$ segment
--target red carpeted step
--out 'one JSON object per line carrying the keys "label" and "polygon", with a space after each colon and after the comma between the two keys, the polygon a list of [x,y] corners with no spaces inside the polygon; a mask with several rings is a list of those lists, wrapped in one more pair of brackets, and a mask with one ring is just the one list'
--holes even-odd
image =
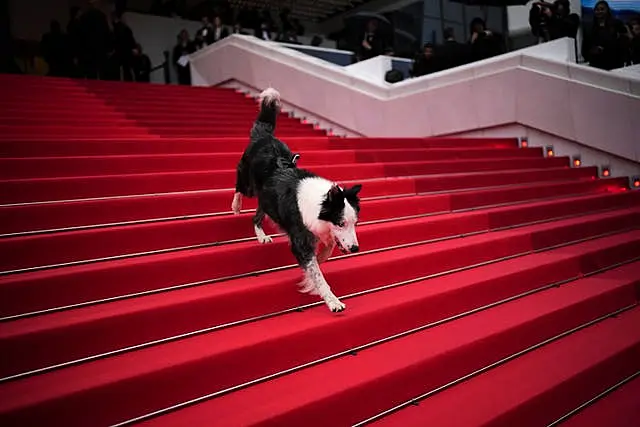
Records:
{"label": "red carpeted step", "polygon": [[[269,420],[272,425],[309,425],[310,420],[318,420],[319,425],[326,425],[326,419],[320,416],[333,408],[339,411],[341,424],[354,421],[383,407],[403,400],[419,391],[437,386],[558,334],[634,303],[635,291],[631,279],[605,280],[587,278],[572,284],[549,290],[379,345],[351,356],[346,356],[206,402],[157,420],[161,425],[200,425],[215,413],[216,425],[252,425],[256,422]],[[290,366],[301,363],[300,352],[328,347],[350,347],[350,324],[358,321],[347,316],[332,316],[317,309],[294,321],[285,316],[243,327],[246,333],[238,334],[229,329],[0,385],[0,413],[6,425],[38,425],[43,419],[54,419],[68,426],[85,424],[99,415],[100,423],[109,424],[212,392],[241,381],[247,369],[259,369],[266,364],[283,362]],[[315,329],[331,331],[324,340],[310,332]],[[255,350],[260,349],[265,363],[255,363]],[[326,381],[338,376],[340,381]],[[289,337],[289,345],[281,333]],[[135,390],[136,399],[129,398]],[[270,323],[270,328],[259,327]]]}
{"label": "red carpeted step", "polygon": [[[36,115],[29,115],[21,116],[14,115],[10,116],[4,116],[0,117],[0,126],[9,126],[14,128],[18,128],[22,126],[31,126],[35,127],[48,126],[72,126],[76,125],[78,121],[78,117],[73,115],[57,117]],[[135,125],[134,121],[123,116],[109,115],[100,115],[94,119],[90,119],[90,126],[107,127],[111,126],[116,127]]]}
{"label": "red carpeted step", "polygon": [[[455,138],[458,142],[458,146],[462,147],[467,146],[479,146],[497,148],[511,148],[518,147],[517,139],[513,138],[478,138],[470,137],[468,138]],[[329,139],[333,142],[339,142],[347,141],[358,145],[363,144],[370,144],[374,145],[381,144],[383,145],[393,143],[397,138],[390,137],[386,138],[373,137],[369,138],[338,138],[334,137]],[[429,147],[434,148],[443,147],[449,147],[452,138],[448,137],[434,137],[432,138],[407,138],[408,141],[414,141],[418,147]]]}
{"label": "red carpeted step", "polygon": [[[83,230],[31,236],[19,236],[0,240],[0,251],[6,254],[0,261],[0,272],[117,256],[202,245],[210,246],[222,242],[241,239],[256,239],[250,215],[234,216],[230,215],[180,221],[169,221],[125,226]],[[385,224],[363,224],[358,231],[360,244],[369,250],[444,237],[454,234],[470,233],[597,211],[628,207],[640,202],[640,192],[618,192],[609,194],[586,195],[457,214],[425,217],[400,221],[391,221]],[[364,201],[362,208],[366,210],[368,205],[373,205],[374,213],[361,216],[361,222],[407,217],[414,213],[404,210],[405,198],[396,198],[384,203],[384,208],[379,208],[380,201]],[[269,235],[280,231],[268,222],[264,229]]]}
{"label": "red carpeted step", "polygon": [[[147,155],[55,157],[0,158],[0,179],[18,179],[52,177],[110,175],[116,174],[149,173],[227,169],[234,169],[242,155],[242,151],[225,153],[165,154]],[[502,159],[541,158],[541,149],[472,149],[468,150],[440,149],[390,149],[383,152],[379,150],[353,150],[330,150],[300,151],[301,157],[298,163],[300,167],[357,163],[371,163],[375,162],[394,163],[417,161],[441,161],[463,159]]]}
{"label": "red carpeted step", "polygon": [[[138,135],[146,135],[150,131],[145,127],[130,125],[118,126],[92,126],[80,127],[76,125],[68,126],[35,126],[29,127],[0,125],[1,138],[6,140],[16,138],[29,138],[47,136],[58,136],[63,135],[71,137],[89,137],[98,134],[108,137],[134,137]],[[181,136],[209,136],[213,134],[221,136],[236,136],[247,135],[250,131],[251,123],[242,126],[224,125],[225,126],[196,128],[188,127],[153,127],[153,134],[158,135]],[[276,132],[276,136],[305,136],[322,135],[323,131],[303,128],[279,128]]]}
{"label": "red carpeted step", "polygon": [[[255,317],[295,306],[294,289],[299,272],[283,271],[266,275],[259,286],[250,278],[209,286],[198,287],[53,313],[10,322],[0,332],[0,344],[5,362],[0,368],[0,377],[11,375],[147,342]],[[611,265],[638,256],[639,233],[602,238],[559,249],[520,257],[445,276],[344,300],[349,306],[349,322],[355,321],[359,325],[357,331],[349,332],[349,346],[359,345],[510,297],[590,272],[591,260],[603,258]],[[323,344],[312,357],[322,357],[344,349],[328,347],[319,336],[315,341]],[[315,301],[314,297],[299,297],[297,305]],[[368,327],[369,323],[381,318],[386,319],[383,325]],[[280,306],[279,300],[292,302],[290,306]],[[157,321],[166,318],[175,319],[171,322]],[[234,333],[244,335],[240,326]],[[260,327],[267,329],[269,321]],[[132,329],[125,325],[138,325]],[[287,317],[299,317],[298,313]]]}
{"label": "red carpeted step", "polygon": [[[225,212],[229,214],[233,190],[151,195],[146,196],[10,206],[0,206],[0,234],[14,233],[61,228],[86,226],[177,217],[192,215],[204,215],[208,216]],[[403,197],[403,212],[412,215],[443,212],[511,202],[519,200],[536,199],[589,193],[612,192],[624,191],[629,183],[626,178],[588,179],[536,183],[519,185],[505,185],[483,189],[470,189],[449,194],[445,193]],[[396,202],[394,198],[379,199],[374,202],[363,198],[365,209],[360,213],[363,220],[389,215]],[[255,209],[256,199],[244,199],[243,209]]]}
{"label": "red carpeted step", "polygon": [[110,135],[119,135],[131,137],[137,134],[144,134],[145,130],[132,125],[125,125],[116,127],[110,125],[101,127],[97,126],[90,126],[83,127],[75,125],[71,126],[35,126],[31,127],[17,126],[9,126],[5,125],[0,127],[0,132],[2,132],[2,138],[8,139],[15,135],[25,136],[42,134],[45,135],[64,135],[72,136],[78,134],[87,135],[91,135],[91,131],[95,134]]}
{"label": "red carpeted step", "polygon": [[[70,221],[80,221],[80,225],[88,225],[92,224],[186,215],[210,212],[230,212],[229,201],[232,197],[233,189],[197,192],[158,194],[151,193],[130,197],[102,198],[62,202],[6,206],[0,206],[0,227],[5,226],[10,230],[21,229],[31,230],[29,218],[40,218],[38,222],[46,221],[52,227],[62,227]],[[563,168],[529,171],[525,174],[515,171],[464,175],[450,175],[431,177],[393,178],[367,181],[362,193],[363,198],[391,195],[409,195],[450,190],[470,189],[473,184],[479,188],[486,187],[548,182],[555,184],[560,181],[588,179],[597,173],[597,168],[585,168],[571,169]],[[477,206],[477,200],[483,200],[481,195],[459,194],[460,206]],[[254,209],[256,202],[254,198],[243,201],[244,209]],[[494,195],[488,199],[489,203],[500,203],[501,198]],[[91,217],[81,218],[81,212],[92,213]],[[71,216],[60,217],[61,213],[67,213],[72,210]],[[95,196],[91,191],[87,190],[88,197]],[[619,187],[615,184],[611,190],[618,191]],[[505,199],[509,196],[505,186]],[[54,197],[50,193],[42,197]],[[141,211],[133,210],[133,206]]]}
{"label": "red carpeted step", "polygon": [[[640,405],[638,404],[640,395],[640,376],[616,389],[609,394],[590,404],[579,412],[560,424],[563,427],[600,427],[605,426],[628,427],[637,427],[640,416]],[[638,329],[632,326],[630,329],[622,329],[618,326],[619,333],[635,331]],[[609,347],[609,340],[607,340],[607,347]],[[640,373],[640,367],[636,368]]]}
{"label": "red carpeted step", "polygon": [[138,108],[142,108],[154,110],[168,110],[173,104],[179,111],[193,111],[202,110],[203,105],[207,105],[207,102],[219,104],[216,107],[233,108],[239,107],[242,108],[254,107],[257,112],[258,106],[257,101],[253,99],[244,97],[237,94],[196,97],[192,96],[146,96],[138,97],[131,94],[96,94],[100,99],[122,111],[127,110],[135,110]]}
{"label": "red carpeted step", "polygon": [[[218,110],[202,110],[198,112],[188,111],[190,112],[175,111],[167,114],[143,110],[128,111],[122,114],[131,119],[146,123],[150,122],[155,123],[160,123],[164,120],[174,121],[180,123],[187,123],[198,122],[201,124],[206,124],[210,121],[223,122],[225,121],[254,122],[257,116],[257,110],[254,108],[235,108],[222,111]],[[299,125],[311,126],[310,122],[304,124],[302,120],[292,117],[285,113],[281,113],[278,117],[277,127],[289,123],[295,123]]]}
{"label": "red carpeted step", "polygon": [[[155,135],[167,137],[201,137],[214,135],[223,136],[238,136],[247,135],[250,131],[251,126],[248,124],[244,127],[227,127],[223,128],[219,127],[186,128],[168,128],[152,127],[149,131]],[[311,136],[322,136],[326,134],[323,130],[303,129],[276,129],[275,136],[279,138]]]}
{"label": "red carpeted step", "polygon": [[[640,308],[635,308],[614,318],[609,318],[519,357],[463,383],[441,392],[369,425],[379,427],[401,426],[405,427],[431,425],[442,427],[471,426],[511,427],[515,425],[525,427],[549,425],[593,396],[640,370],[640,331],[637,327],[640,321]],[[560,426],[613,426],[620,427],[637,425],[640,405],[638,400],[640,389],[636,384],[635,391],[631,386],[621,396],[620,407],[608,408],[606,419],[600,412],[600,419],[587,417],[587,408],[581,422],[579,416]],[[599,276],[601,286],[606,286],[617,282],[633,280],[631,274],[640,275],[640,269],[636,265],[622,268]],[[594,410],[591,415],[597,417],[598,411]],[[451,410],[454,408],[465,408],[461,411]],[[592,282],[599,283],[595,277]]]}
{"label": "red carpeted step", "polygon": [[[84,177],[44,178],[0,181],[5,191],[0,197],[0,203],[14,203],[27,201],[67,199],[120,195],[125,194],[138,194],[192,190],[232,188],[235,186],[236,174],[235,168],[225,170],[208,170],[185,172],[171,172],[140,174],[94,176]],[[394,177],[511,170],[518,169],[556,168],[567,167],[569,158],[554,157],[548,158],[497,159],[461,160],[427,162],[379,163],[327,165],[310,166],[307,169],[329,179],[340,181]]]}
{"label": "red carpeted step", "polygon": [[[208,425],[214,418],[216,426],[235,425],[326,425],[328,413],[336,413],[341,425],[345,425],[412,396],[425,389],[434,388],[544,340],[627,306],[635,302],[634,290],[628,279],[605,281],[589,278],[569,285],[543,292],[400,338],[278,378],[201,403],[145,423],[149,425]],[[235,335],[228,332],[222,340],[214,333],[176,343],[175,350],[168,344],[129,355],[136,360],[130,362],[123,356],[0,386],[0,411],[6,413],[9,425],[36,423],[40,419],[58,419],[70,426],[85,423],[99,412],[104,423],[113,423],[219,390],[222,380],[243,374],[245,367],[262,366],[254,360],[255,354],[221,360],[207,357],[222,347],[239,349],[247,340],[262,339],[283,329],[297,335],[296,346],[278,346],[278,340],[269,342],[261,354],[268,362],[280,357],[297,363],[296,356],[301,349],[323,345],[304,327],[313,320],[310,314],[296,322],[282,322],[270,329],[254,328],[254,334]],[[318,313],[321,323],[335,326],[336,334],[327,338],[331,343],[345,339],[348,347],[348,331],[338,327],[338,323],[347,321],[347,315],[332,317]],[[124,385],[129,390],[140,390],[138,399],[125,398]],[[102,383],[98,390],[91,388],[98,380]],[[124,380],[137,374],[136,380]],[[84,412],[70,408],[88,408]],[[173,384],[169,389],[160,384]],[[137,358],[144,351],[147,357]],[[110,399],[98,398],[108,394]],[[162,389],[162,393],[148,392]]]}
{"label": "red carpeted step", "polygon": [[[202,111],[203,100],[196,98],[189,98],[181,99],[172,97],[164,99],[159,99],[139,100],[135,98],[125,98],[116,105],[104,97],[90,94],[82,95],[75,97],[67,97],[65,93],[57,96],[51,96],[44,98],[36,97],[32,99],[37,102],[37,108],[53,107],[57,106],[63,108],[67,106],[82,107],[87,107],[95,105],[107,105],[120,111],[135,111],[143,107],[146,111],[166,112],[170,112],[172,104],[182,112],[195,111]],[[230,97],[228,98],[211,100],[210,102],[218,103],[227,108],[233,109],[238,108],[256,112],[258,108],[256,101],[241,97]],[[7,108],[14,104],[16,110],[28,111],[34,105],[28,95],[21,98],[0,100],[0,109]]]}
{"label": "red carpeted step", "polygon": [[[124,115],[118,116],[101,114],[94,118],[87,118],[83,117],[87,126],[120,126],[124,124],[131,124],[137,122],[142,125],[149,126],[184,127],[202,127],[205,123],[211,131],[223,126],[237,125],[248,129],[253,125],[255,118],[220,118],[216,117],[210,118],[192,117],[184,119],[175,117],[168,119],[157,118],[153,120],[145,119],[147,120]],[[38,115],[13,115],[0,117],[0,126],[10,125],[14,126],[72,126],[78,124],[78,117],[70,114],[57,116],[51,115],[44,116]],[[311,129],[312,125],[305,125],[297,121],[284,119],[278,121],[278,129]]]}
{"label": "red carpeted step", "polygon": [[[224,138],[175,138],[117,139],[97,138],[86,139],[68,138],[61,141],[49,138],[14,141],[10,140],[0,141],[0,156],[5,157],[26,157],[75,156],[157,154],[213,153],[230,152],[243,152],[247,145],[247,136]],[[514,139],[470,139],[448,138],[401,138],[376,140],[370,141],[365,139],[322,137],[305,137],[287,138],[286,143],[294,151],[311,150],[338,150],[367,149],[372,150],[403,149],[433,149],[438,148],[455,149],[518,148]]]}
{"label": "red carpeted step", "polygon": [[[253,241],[236,244],[130,258],[112,262],[100,262],[83,265],[16,274],[0,277],[0,316],[8,316],[135,293],[144,292],[262,271],[295,264],[286,239],[280,238],[269,245],[260,245]],[[355,292],[370,288],[378,284],[410,279],[530,251],[571,241],[631,229],[640,224],[640,209],[632,208],[574,218],[504,231],[467,237],[463,244],[457,239],[436,243],[413,246],[382,253],[363,254],[329,262],[325,268],[326,280],[342,292]],[[376,238],[388,242],[388,236],[371,235],[371,243],[360,242],[364,250],[376,242]],[[450,226],[460,227],[459,221]],[[409,227],[404,233],[413,233]]]}
{"label": "red carpeted step", "polygon": [[118,104],[132,100],[136,102],[141,102],[159,100],[175,100],[185,102],[193,103],[193,101],[210,102],[221,102],[230,101],[234,102],[247,101],[255,102],[254,98],[246,96],[235,91],[219,90],[215,88],[211,88],[208,90],[196,92],[190,90],[186,91],[170,91],[158,90],[157,86],[152,86],[148,88],[139,87],[123,89],[119,87],[113,88],[105,88],[87,87],[85,90],[101,98],[109,101],[115,104]]}

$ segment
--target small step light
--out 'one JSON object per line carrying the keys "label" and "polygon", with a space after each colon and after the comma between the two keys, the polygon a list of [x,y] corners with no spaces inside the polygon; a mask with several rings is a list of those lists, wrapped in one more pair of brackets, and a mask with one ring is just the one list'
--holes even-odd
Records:
{"label": "small step light", "polygon": [[546,145],[545,152],[547,157],[554,157],[555,153],[554,151],[554,147],[551,145],[547,146]]}
{"label": "small step light", "polygon": [[631,178],[632,184],[632,188],[637,189],[639,189],[640,187],[640,176],[635,176]]}
{"label": "small step light", "polygon": [[521,137],[520,140],[520,147],[523,148],[528,148],[528,141],[527,137]]}
{"label": "small step light", "polygon": [[582,165],[581,161],[581,157],[578,155],[572,157],[572,163],[573,167],[579,167]]}
{"label": "small step light", "polygon": [[606,165],[601,167],[601,176],[607,178],[611,176],[611,171],[610,166]]}

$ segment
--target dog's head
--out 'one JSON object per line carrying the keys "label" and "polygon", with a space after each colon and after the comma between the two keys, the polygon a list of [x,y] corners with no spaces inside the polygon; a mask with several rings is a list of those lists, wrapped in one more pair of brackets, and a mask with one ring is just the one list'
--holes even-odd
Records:
{"label": "dog's head", "polygon": [[343,253],[351,252],[352,253],[358,252],[359,246],[355,228],[358,221],[358,217],[360,209],[360,201],[358,195],[362,187],[361,185],[356,185],[350,188],[343,189],[334,184],[327,193],[322,203],[319,215],[320,220],[328,222],[331,234],[337,245]]}

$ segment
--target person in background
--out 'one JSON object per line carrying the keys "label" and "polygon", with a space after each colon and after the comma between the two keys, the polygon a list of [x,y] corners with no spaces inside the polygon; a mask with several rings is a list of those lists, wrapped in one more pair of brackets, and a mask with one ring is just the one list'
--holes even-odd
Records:
{"label": "person in background", "polygon": [[122,71],[123,81],[133,81],[134,79],[132,66],[133,58],[133,52],[136,47],[136,42],[132,31],[123,19],[124,18],[115,12],[112,16],[112,20],[114,43],[114,48],[115,52],[114,61],[117,65],[119,75]]}
{"label": "person in background", "polygon": [[260,24],[259,29],[258,27],[255,31],[255,36],[260,39],[263,40],[270,41],[274,40],[275,35],[272,31],[271,26],[267,20],[263,19]]}
{"label": "person in background", "polygon": [[67,25],[67,35],[69,42],[70,51],[72,62],[70,73],[71,77],[81,77],[80,62],[83,41],[82,38],[80,18],[82,13],[80,7],[71,7],[69,14],[69,21]]}
{"label": "person in background", "polygon": [[108,55],[111,49],[111,33],[106,15],[98,8],[98,0],[88,0],[88,7],[80,17],[80,33],[82,42],[81,47],[80,60],[82,72],[82,76],[91,79],[97,79],[106,72]]}
{"label": "person in background", "polygon": [[50,22],[50,31],[44,34],[41,41],[41,49],[44,60],[47,62],[49,68],[48,75],[59,77],[70,76],[72,65],[72,53],[68,38],[62,31],[60,23],[56,20]]}
{"label": "person in background", "polygon": [[194,43],[189,39],[189,35],[186,29],[183,29],[178,36],[178,43],[174,48],[172,58],[178,77],[178,83],[181,85],[191,85],[190,66],[188,62],[187,56],[196,50]]}
{"label": "person in background", "polygon": [[198,49],[211,44],[214,42],[215,30],[208,16],[204,16],[202,19],[203,26],[200,28],[196,34],[196,43]]}
{"label": "person in background", "polygon": [[298,39],[296,32],[294,29],[289,29],[283,36],[280,41],[291,44],[301,44]]}
{"label": "person in background", "polygon": [[220,17],[221,16],[217,16],[214,18],[213,33],[212,42],[216,42],[220,40],[221,40],[229,35],[229,33],[228,29],[224,26]]}
{"label": "person in background", "polygon": [[582,47],[582,54],[586,61],[593,67],[605,70],[610,70],[624,66],[625,60],[625,51],[628,51],[628,32],[623,23],[614,17],[611,12],[609,5],[606,1],[599,1],[594,8],[594,20],[591,28],[585,28]]}
{"label": "person in background", "polygon": [[631,35],[630,48],[630,62],[635,65],[640,64],[640,17],[631,20],[629,24],[629,31]]}
{"label": "person in background", "polygon": [[448,69],[462,65],[466,62],[467,53],[464,45],[457,42],[455,36],[454,29],[450,27],[445,29],[443,34],[444,38],[443,44],[437,47],[436,50],[437,61],[439,65],[438,69],[443,70]]}
{"label": "person in background", "polygon": [[136,46],[133,50],[132,66],[136,82],[150,82],[151,64],[150,58],[145,54],[144,54],[142,46],[140,44],[136,44]]}
{"label": "person in background", "polygon": [[542,1],[534,2],[530,10],[529,21],[532,32],[542,42],[559,39],[565,37],[576,38],[577,33],[580,23],[580,19],[578,15],[574,13],[570,13],[570,5],[568,0],[557,0],[552,4]]}
{"label": "person in background", "polygon": [[243,31],[240,23],[236,22],[233,27],[232,32],[232,34],[246,35],[247,34]]}
{"label": "person in background", "polygon": [[575,13],[571,13],[570,4],[569,0],[556,0],[553,4],[553,18],[550,29],[551,41],[565,37],[574,38],[575,40],[580,24],[580,17]]}
{"label": "person in background", "polygon": [[369,59],[383,54],[385,46],[384,45],[384,41],[378,30],[378,20],[372,19],[367,23],[367,27],[361,43],[360,59],[363,60]]}
{"label": "person in background", "polygon": [[436,61],[434,49],[434,45],[431,43],[426,43],[423,48],[423,52],[416,58],[413,65],[412,74],[414,77],[418,77],[430,74],[439,71]]}
{"label": "person in background", "polygon": [[496,39],[493,33],[489,30],[486,27],[485,21],[477,16],[471,21],[470,28],[470,34],[471,34],[469,42],[470,48],[470,56],[471,62],[482,60],[494,56],[496,53]]}

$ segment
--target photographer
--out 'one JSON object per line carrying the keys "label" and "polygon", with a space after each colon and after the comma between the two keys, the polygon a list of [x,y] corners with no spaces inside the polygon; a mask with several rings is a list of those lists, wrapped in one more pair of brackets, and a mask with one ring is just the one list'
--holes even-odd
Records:
{"label": "photographer", "polygon": [[529,16],[529,21],[532,32],[541,42],[545,42],[565,37],[575,38],[580,24],[580,19],[578,15],[574,13],[570,14],[570,5],[568,0],[557,0],[552,4],[542,1],[538,1],[532,4]]}
{"label": "photographer", "polygon": [[476,17],[470,22],[470,33],[471,35],[468,44],[468,53],[470,62],[478,61],[499,55],[505,51],[502,35],[494,32],[487,29],[485,21],[483,19]]}

